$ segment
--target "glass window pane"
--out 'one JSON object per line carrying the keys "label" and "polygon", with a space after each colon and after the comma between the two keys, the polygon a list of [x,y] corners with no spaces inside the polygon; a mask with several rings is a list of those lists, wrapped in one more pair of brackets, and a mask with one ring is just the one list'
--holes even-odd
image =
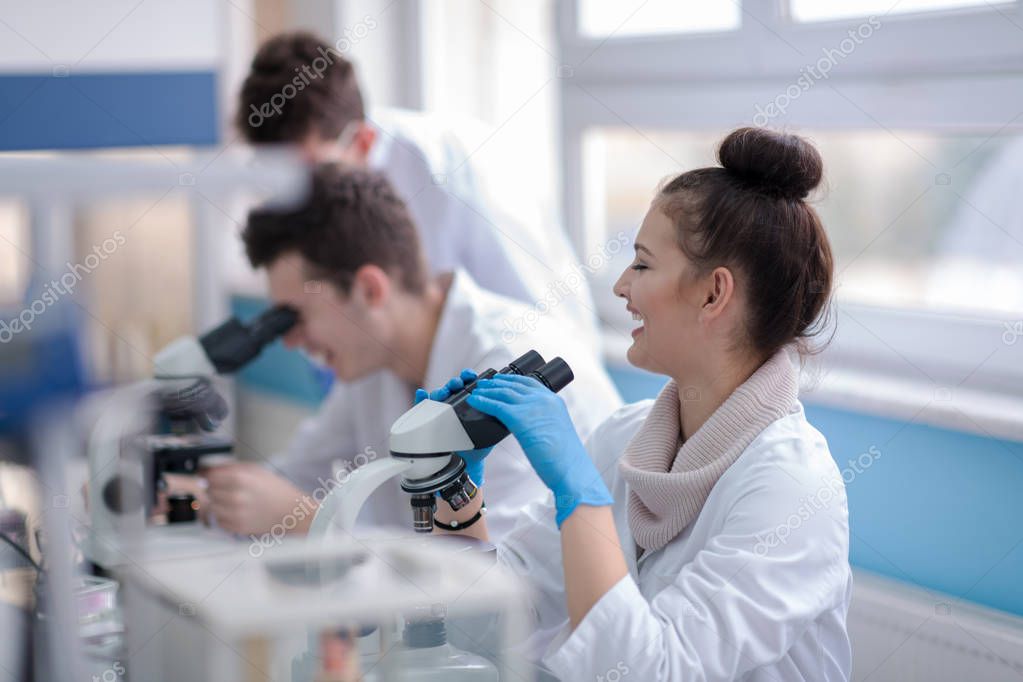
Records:
{"label": "glass window pane", "polygon": [[[1019,315],[1023,310],[1023,136],[945,135],[915,131],[870,131],[798,131],[815,141],[825,161],[825,182],[812,199],[828,231],[836,258],[837,294],[843,300],[900,308],[920,308],[967,313]],[[586,219],[591,241],[605,239],[622,231],[635,234],[659,181],[682,170],[713,164],[716,145],[724,133],[704,133],[598,129],[590,132],[584,148],[587,191]],[[632,255],[624,253],[594,283],[595,295],[603,295]]]}
{"label": "glass window pane", "polygon": [[85,275],[80,286],[86,290],[77,299],[89,311],[86,320],[94,347],[93,370],[105,380],[134,380],[152,374],[151,358],[161,348],[192,328],[191,262],[192,246],[192,209],[186,194],[172,192],[121,199],[105,199],[87,204],[76,211],[75,262],[68,266]]}
{"label": "glass window pane", "polygon": [[695,0],[656,0],[620,2],[609,2],[605,0],[579,0],[579,31],[583,36],[599,38],[675,33],[686,33],[733,30],[740,26],[740,2],[702,2]]}
{"label": "glass window pane", "polygon": [[984,0],[832,0],[825,2],[818,0],[791,0],[791,13],[794,20],[802,22],[827,21],[858,17],[904,14],[971,7],[990,7],[993,3]]}
{"label": "glass window pane", "polygon": [[31,267],[31,258],[28,234],[27,216],[24,205],[16,200],[5,198],[0,200],[0,306],[16,304],[22,301]]}

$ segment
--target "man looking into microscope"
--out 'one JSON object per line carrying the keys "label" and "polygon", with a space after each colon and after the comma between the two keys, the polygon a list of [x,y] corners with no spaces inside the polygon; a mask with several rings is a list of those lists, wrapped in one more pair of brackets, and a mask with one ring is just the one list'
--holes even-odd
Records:
{"label": "man looking into microscope", "polygon": [[[245,534],[262,534],[301,505],[316,506],[308,497],[321,481],[331,477],[335,466],[368,451],[386,457],[389,425],[412,405],[415,388],[439,385],[465,367],[499,368],[531,348],[549,359],[560,354],[576,371],[576,380],[561,392],[582,438],[621,403],[593,347],[564,332],[555,317],[539,315],[535,328],[509,340],[505,323],[537,312],[530,306],[481,289],[463,269],[429,276],[415,226],[403,201],[384,177],[372,171],[327,164],[314,170],[311,193],[305,205],[293,210],[257,210],[251,213],[242,237],[252,267],[266,268],[271,301],[295,308],[299,321],[284,337],[285,344],[320,358],[338,378],[318,413],[301,425],[285,452],[266,463],[244,462],[215,467],[208,472],[210,508],[217,523],[228,531]],[[546,494],[514,438],[498,444],[487,470],[487,489],[501,488],[502,503],[488,510],[488,526],[496,537],[510,530],[522,507]],[[407,497],[396,479],[386,482],[366,501],[359,525],[411,527]],[[307,515],[293,530],[306,531],[312,516]]]}

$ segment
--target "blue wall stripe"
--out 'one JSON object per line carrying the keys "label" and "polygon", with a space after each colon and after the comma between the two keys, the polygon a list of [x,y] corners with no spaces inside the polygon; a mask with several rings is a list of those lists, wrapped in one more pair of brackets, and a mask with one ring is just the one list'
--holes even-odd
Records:
{"label": "blue wall stripe", "polygon": [[[1023,496],[1023,444],[820,406],[807,406],[807,417],[828,439],[833,454],[840,467],[848,468],[851,539],[850,557],[853,564],[902,580],[1023,616]],[[849,462],[874,446],[882,455],[855,477]]]}
{"label": "blue wall stripe", "polygon": [[215,145],[218,141],[218,121],[216,75],[208,70],[182,72],[114,73],[71,74],[63,77],[54,75],[0,75],[0,150],[71,149],[155,145]]}

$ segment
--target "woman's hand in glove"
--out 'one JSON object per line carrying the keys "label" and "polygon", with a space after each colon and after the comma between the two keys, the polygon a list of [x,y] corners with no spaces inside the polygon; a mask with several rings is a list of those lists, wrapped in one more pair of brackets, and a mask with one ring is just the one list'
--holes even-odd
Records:
{"label": "woman's hand in glove", "polygon": [[556,518],[559,528],[580,504],[595,506],[611,505],[613,500],[600,474],[580,441],[562,398],[532,377],[499,373],[492,378],[480,380],[467,401],[470,406],[496,418],[506,426],[516,438],[539,477],[554,494],[557,513]]}

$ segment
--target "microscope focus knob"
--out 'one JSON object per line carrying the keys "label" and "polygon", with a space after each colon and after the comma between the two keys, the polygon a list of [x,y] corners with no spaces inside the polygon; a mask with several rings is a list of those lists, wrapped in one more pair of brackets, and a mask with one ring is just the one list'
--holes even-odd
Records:
{"label": "microscope focus knob", "polygon": [[136,481],[119,476],[113,476],[104,485],[102,491],[102,500],[108,509],[119,514],[129,514],[134,513],[142,509],[144,505],[144,491],[141,485]]}

